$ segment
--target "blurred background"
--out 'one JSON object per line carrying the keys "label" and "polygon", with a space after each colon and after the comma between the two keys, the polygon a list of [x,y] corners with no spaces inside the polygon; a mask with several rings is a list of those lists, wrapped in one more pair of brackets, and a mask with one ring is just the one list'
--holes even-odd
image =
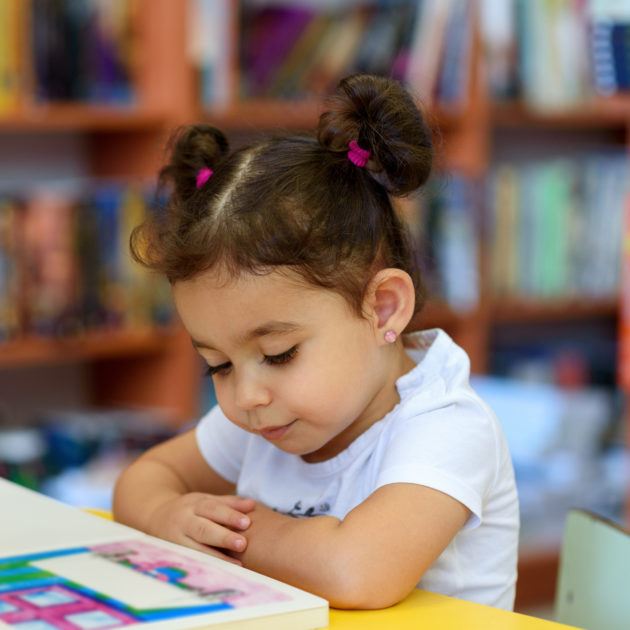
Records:
{"label": "blurred background", "polygon": [[275,130],[312,130],[322,109],[321,100],[344,74],[363,71],[394,76],[409,86],[432,127],[438,155],[432,184],[400,204],[417,238],[431,298],[415,327],[442,327],[470,353],[476,387],[498,414],[511,446],[523,514],[516,609],[527,610],[552,601],[565,514],[570,507],[585,507],[626,526],[630,515],[626,388],[630,385],[630,171],[630,0],[0,0],[0,475],[75,505],[109,509],[113,482],[122,467],[147,447],[190,426],[213,402],[212,390],[172,309],[168,285],[131,264],[126,249],[130,229],[160,204],[154,177],[163,160],[166,139],[178,125],[203,120],[225,129],[234,147]]}

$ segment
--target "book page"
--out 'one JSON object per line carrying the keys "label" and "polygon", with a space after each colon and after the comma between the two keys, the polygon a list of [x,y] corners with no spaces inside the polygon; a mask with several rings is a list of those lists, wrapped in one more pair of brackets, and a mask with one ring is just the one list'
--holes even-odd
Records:
{"label": "book page", "polygon": [[75,546],[79,540],[84,545],[108,541],[114,538],[125,539],[144,536],[139,532],[126,526],[99,518],[7,481],[0,478],[0,557],[50,549]]}
{"label": "book page", "polygon": [[136,539],[0,558],[0,622],[14,628],[33,630],[64,630],[114,628],[141,623],[150,623],[162,628],[196,627],[198,623],[210,625],[233,619],[280,614],[303,608],[327,608],[324,601],[215,558],[180,548],[147,536],[143,541]]}

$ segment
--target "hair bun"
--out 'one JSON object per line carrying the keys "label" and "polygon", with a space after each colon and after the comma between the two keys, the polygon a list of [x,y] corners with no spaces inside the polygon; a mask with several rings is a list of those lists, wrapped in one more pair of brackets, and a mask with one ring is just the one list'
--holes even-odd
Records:
{"label": "hair bun", "polygon": [[389,78],[365,74],[355,74],[341,80],[329,101],[329,109],[321,115],[318,128],[318,139],[321,145],[333,151],[348,151],[349,141],[357,141],[360,147],[372,153],[368,168],[374,178],[386,187],[391,194],[402,195],[421,187],[428,178],[432,167],[433,149],[430,130],[408,91],[398,81]]}
{"label": "hair bun", "polygon": [[177,198],[182,199],[190,197],[196,191],[197,175],[201,169],[208,168],[215,171],[220,163],[229,152],[229,144],[224,134],[216,128],[207,124],[199,124],[182,128],[176,132],[169,145],[170,153],[170,161],[160,172],[161,181],[172,180]]}

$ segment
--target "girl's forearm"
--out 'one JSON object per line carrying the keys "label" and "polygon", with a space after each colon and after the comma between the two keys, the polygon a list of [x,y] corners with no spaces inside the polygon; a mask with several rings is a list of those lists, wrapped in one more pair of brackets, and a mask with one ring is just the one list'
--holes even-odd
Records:
{"label": "girl's forearm", "polygon": [[184,483],[169,467],[157,460],[140,458],[125,470],[118,480],[114,491],[113,506],[113,512],[115,520],[130,526],[150,533],[150,526],[151,518],[155,510],[166,502],[189,491]]}
{"label": "girl's forearm", "polygon": [[261,507],[250,513],[252,525],[246,534],[248,541],[247,550],[238,556],[246,567],[312,592],[328,600],[332,606],[340,608],[359,608],[380,607],[390,602],[382,603],[376,598],[371,599],[365,588],[365,576],[376,567],[363,566],[365,556],[355,553],[340,520],[329,516],[321,516],[305,519],[292,518]]}

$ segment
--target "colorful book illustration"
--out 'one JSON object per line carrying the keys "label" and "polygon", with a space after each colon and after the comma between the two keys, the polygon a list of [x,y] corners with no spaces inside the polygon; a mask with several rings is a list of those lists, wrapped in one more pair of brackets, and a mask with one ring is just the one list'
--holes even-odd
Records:
{"label": "colorful book illustration", "polygon": [[0,521],[0,630],[85,630],[119,628],[140,624],[148,629],[204,628],[217,627],[239,628],[310,629],[328,626],[328,603],[321,598],[210,556],[151,537],[137,531],[72,508],[0,478],[0,502],[12,508],[11,513]]}

